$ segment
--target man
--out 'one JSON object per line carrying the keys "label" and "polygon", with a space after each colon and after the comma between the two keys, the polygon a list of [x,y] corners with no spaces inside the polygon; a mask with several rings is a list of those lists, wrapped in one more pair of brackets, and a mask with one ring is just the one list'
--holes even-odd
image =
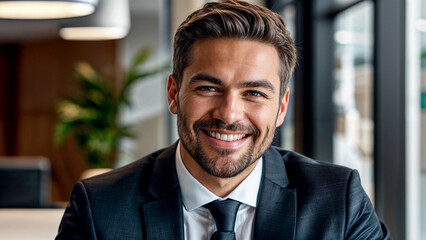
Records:
{"label": "man", "polygon": [[173,73],[169,76],[167,88],[169,108],[172,113],[177,115],[180,140],[171,147],[156,152],[129,165],[100,176],[78,182],[73,190],[70,201],[61,223],[57,239],[274,239],[389,239],[389,234],[385,226],[380,223],[368,198],[361,186],[358,173],[354,170],[315,161],[294,153],[270,146],[274,136],[275,129],[283,123],[288,104],[289,92],[287,85],[296,62],[296,52],[294,44],[281,17],[265,8],[231,0],[220,3],[209,3],[189,16],[178,29],[174,41]]}

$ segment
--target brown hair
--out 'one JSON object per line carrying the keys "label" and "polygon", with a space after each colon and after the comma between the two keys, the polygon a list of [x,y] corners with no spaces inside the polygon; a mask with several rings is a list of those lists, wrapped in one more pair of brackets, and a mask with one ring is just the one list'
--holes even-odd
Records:
{"label": "brown hair", "polygon": [[250,4],[246,2],[234,0],[226,0],[219,2],[211,2],[204,5],[204,7],[192,13],[186,19],[178,28],[174,40],[173,75],[177,82],[178,88],[180,88],[184,68],[188,66],[190,55],[190,49],[192,45],[197,39],[206,38],[231,38],[247,40],[252,40],[271,44],[276,48],[282,63],[280,73],[281,77],[280,98],[281,99],[287,87],[297,60],[297,52],[293,41],[281,16],[264,7]]}

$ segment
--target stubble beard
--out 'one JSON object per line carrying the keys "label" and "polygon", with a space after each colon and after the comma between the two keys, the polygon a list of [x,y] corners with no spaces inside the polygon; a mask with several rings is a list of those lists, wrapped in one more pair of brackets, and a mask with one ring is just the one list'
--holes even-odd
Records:
{"label": "stubble beard", "polygon": [[[200,120],[195,122],[192,127],[195,134],[195,138],[191,138],[191,130],[186,121],[185,117],[181,111],[178,103],[178,111],[177,116],[178,130],[181,142],[181,143],[185,149],[194,160],[204,171],[213,176],[221,178],[228,178],[235,177],[257,161],[271,144],[275,130],[275,126],[271,133],[271,127],[266,128],[265,136],[261,141],[259,147],[255,149],[255,141],[259,138],[260,132],[258,129],[252,126],[245,126],[239,123],[227,124],[217,119],[211,120]],[[224,129],[234,131],[240,131],[250,133],[252,139],[247,151],[240,156],[239,159],[234,159],[230,156],[235,150],[213,148],[217,154],[217,156],[209,156],[203,148],[200,140],[201,128],[218,129]],[[221,158],[222,165],[218,167],[218,159]]]}

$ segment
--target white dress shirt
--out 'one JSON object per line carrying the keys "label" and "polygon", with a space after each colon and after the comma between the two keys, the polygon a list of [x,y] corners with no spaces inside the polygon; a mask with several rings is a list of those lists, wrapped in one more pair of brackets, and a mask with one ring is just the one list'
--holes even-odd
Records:
{"label": "white dress shirt", "polygon": [[[211,236],[216,230],[215,222],[208,209],[202,206],[217,199],[222,199],[211,192],[196,180],[188,171],[182,161],[180,150],[181,144],[179,141],[176,152],[176,169],[182,195],[184,220],[184,232],[186,240],[209,240]],[[223,199],[231,198],[242,203],[240,206],[236,217],[235,230],[237,240],[244,240],[253,239],[254,223],[258,192],[260,184],[262,172],[262,157],[257,162],[255,167],[251,173],[227,196]]]}

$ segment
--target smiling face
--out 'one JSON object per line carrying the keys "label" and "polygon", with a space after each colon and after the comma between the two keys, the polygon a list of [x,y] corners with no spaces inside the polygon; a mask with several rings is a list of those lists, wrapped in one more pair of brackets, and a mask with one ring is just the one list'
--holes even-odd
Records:
{"label": "smiling face", "polygon": [[255,41],[220,38],[221,39],[202,39],[195,41],[191,48],[189,65],[184,70],[180,89],[171,74],[168,81],[168,98],[170,111],[178,116],[178,130],[182,145],[181,152],[183,162],[192,175],[206,174],[220,178],[230,178],[241,174],[246,176],[253,168],[253,164],[266,150],[272,142],[276,127],[283,123],[288,103],[288,89],[280,101],[280,61],[276,49],[271,45]]}

